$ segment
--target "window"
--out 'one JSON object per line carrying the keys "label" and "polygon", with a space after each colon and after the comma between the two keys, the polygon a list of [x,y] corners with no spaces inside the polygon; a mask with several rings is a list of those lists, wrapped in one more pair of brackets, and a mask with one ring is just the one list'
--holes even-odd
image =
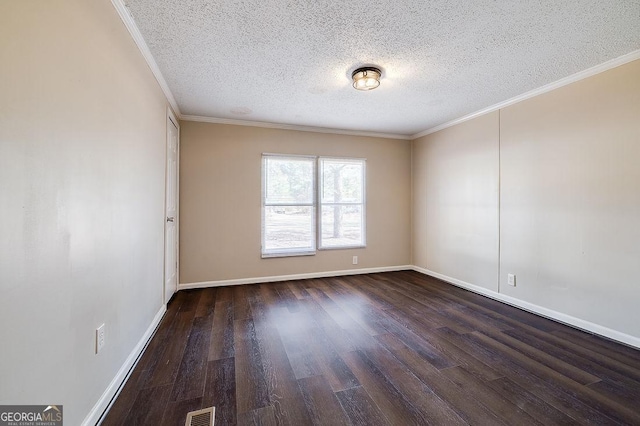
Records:
{"label": "window", "polygon": [[315,240],[316,233],[315,218],[315,157],[290,157],[263,155],[263,209],[262,256],[277,256],[314,254],[316,245]]}
{"label": "window", "polygon": [[334,248],[361,247],[365,245],[364,218],[364,160],[354,159],[319,158],[320,192],[320,248]]}
{"label": "window", "polygon": [[[263,154],[262,247],[262,257],[305,255],[315,254],[316,248],[323,249],[365,247],[365,161],[360,159],[325,158]],[[316,176],[321,184],[316,186]]]}

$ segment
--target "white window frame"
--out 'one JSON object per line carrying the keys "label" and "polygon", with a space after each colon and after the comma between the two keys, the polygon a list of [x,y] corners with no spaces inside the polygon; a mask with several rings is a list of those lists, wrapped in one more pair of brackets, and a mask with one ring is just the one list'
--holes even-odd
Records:
{"label": "white window frame", "polygon": [[[317,250],[338,250],[345,249],[366,248],[366,158],[338,157],[269,153],[262,153],[262,175],[261,234],[261,258],[270,258],[315,255]],[[268,203],[266,198],[267,174],[266,159],[274,157],[284,159],[302,158],[313,159],[313,195],[311,203]],[[293,207],[312,207],[312,222],[314,228],[312,234],[312,244],[313,248],[308,250],[292,249],[273,250],[265,251],[265,208],[274,206]],[[323,175],[320,164],[323,159],[358,163],[362,163],[362,203],[345,202],[335,203],[321,203],[320,189],[323,183]],[[322,236],[322,204],[329,206],[350,205],[360,205],[362,213],[362,244],[331,246],[321,246]]]}
{"label": "white window frame", "polygon": [[[317,162],[317,156],[281,154],[262,153],[262,197],[261,214],[262,218],[261,235],[261,254],[262,258],[315,255],[317,244],[317,180],[316,176]],[[301,158],[313,160],[313,175],[312,188],[313,194],[311,203],[267,203],[267,196],[266,192],[267,182],[267,173],[266,160],[269,158],[275,158],[288,159]],[[312,240],[310,249],[285,249],[265,251],[265,208],[274,206],[293,207],[311,207],[312,211]]]}
{"label": "white window frame", "polygon": [[[318,185],[317,196],[318,213],[317,216],[317,238],[318,250],[338,250],[343,249],[366,248],[366,159],[362,158],[342,157],[328,157],[324,156],[317,159],[316,164]],[[324,183],[324,176],[321,165],[323,160],[335,160],[347,163],[353,163],[362,164],[362,173],[361,177],[362,187],[362,197],[361,202],[357,203],[353,202],[327,202],[323,203],[321,193]],[[361,206],[362,234],[362,244],[332,246],[322,246],[322,222],[323,206],[351,206]]]}

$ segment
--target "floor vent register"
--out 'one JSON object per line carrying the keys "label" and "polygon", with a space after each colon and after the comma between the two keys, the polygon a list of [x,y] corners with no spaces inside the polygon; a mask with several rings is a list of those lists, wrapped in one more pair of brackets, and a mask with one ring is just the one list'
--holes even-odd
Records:
{"label": "floor vent register", "polygon": [[214,422],[215,406],[207,408],[187,413],[187,417],[186,419],[185,426],[214,426]]}

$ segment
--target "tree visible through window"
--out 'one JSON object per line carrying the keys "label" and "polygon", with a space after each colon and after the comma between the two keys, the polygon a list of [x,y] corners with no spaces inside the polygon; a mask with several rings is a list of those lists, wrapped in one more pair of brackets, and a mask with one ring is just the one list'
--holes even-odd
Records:
{"label": "tree visible through window", "polygon": [[321,184],[320,189],[321,230],[320,235],[320,248],[355,247],[364,245],[364,160],[352,159],[338,159],[320,158],[319,163]]}
{"label": "tree visible through window", "polygon": [[[262,257],[314,254],[316,249],[316,235],[319,235],[319,249],[359,247],[365,246],[364,203],[365,161],[358,159],[318,158],[313,157],[270,155],[264,154],[263,161]],[[320,201],[320,218],[316,217],[316,199]],[[316,175],[320,182],[316,192]]]}

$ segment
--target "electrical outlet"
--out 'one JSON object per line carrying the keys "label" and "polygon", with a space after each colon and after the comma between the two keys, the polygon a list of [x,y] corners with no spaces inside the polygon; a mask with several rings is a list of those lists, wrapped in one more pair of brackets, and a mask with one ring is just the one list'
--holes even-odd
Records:
{"label": "electrical outlet", "polygon": [[516,287],[516,275],[514,274],[508,274],[508,285]]}
{"label": "electrical outlet", "polygon": [[352,264],[355,265],[359,264],[358,263],[358,256],[353,256]]}
{"label": "electrical outlet", "polygon": [[105,325],[103,322],[103,324],[99,326],[96,330],[96,354],[100,352],[104,346],[105,344]]}

